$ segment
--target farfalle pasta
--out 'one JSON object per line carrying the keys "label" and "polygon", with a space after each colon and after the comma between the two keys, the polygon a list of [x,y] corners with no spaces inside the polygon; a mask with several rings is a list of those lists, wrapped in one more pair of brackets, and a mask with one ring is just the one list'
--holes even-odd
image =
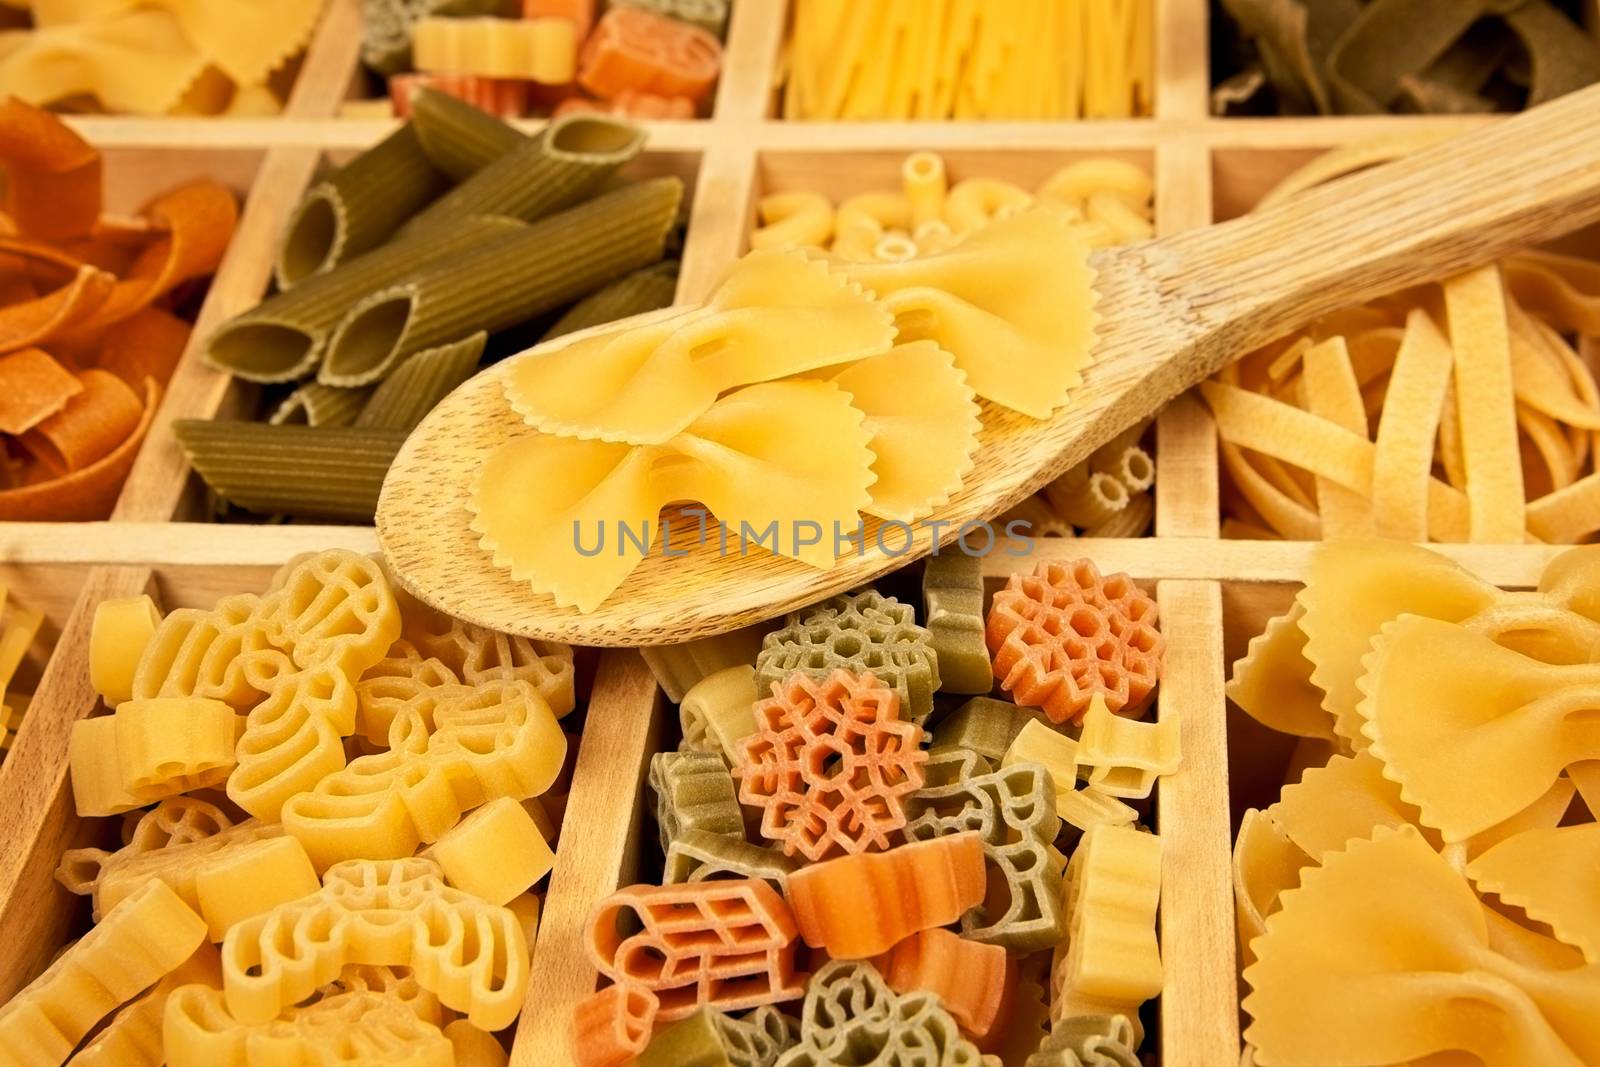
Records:
{"label": "farfalle pasta", "polygon": [[279,570],[263,592],[227,595],[212,609],[182,608],[163,616],[148,596],[106,602],[97,613],[89,647],[93,684],[114,709],[76,722],[68,761],[72,802],[83,816],[127,813],[122,847],[70,849],[55,874],[66,891],[91,897],[96,924],[48,970],[0,1009],[0,1028],[31,1063],[239,1065],[255,1062],[266,1048],[310,1062],[505,1063],[493,1033],[511,1025],[522,1008],[541,899],[535,888],[553,868],[562,806],[541,804],[561,779],[569,742],[556,718],[577,704],[571,648],[498,635],[441,616],[392,587],[383,566],[365,556],[334,550],[297,557]]}
{"label": "farfalle pasta", "polygon": [[169,114],[258,115],[278,113],[285,90],[283,72],[308,43],[324,7],[323,0],[228,0],[158,0],[137,4],[113,0],[38,0],[31,5],[34,25],[0,34],[0,92],[36,106],[81,106],[85,101],[106,111],[151,116]]}
{"label": "farfalle pasta", "polygon": [[1043,419],[1059,408],[1091,359],[1095,297],[1086,248],[1055,209],[1042,208],[986,226],[960,245],[937,255],[895,264],[831,263],[797,250],[756,250],[734,265],[707,304],[520,356],[499,370],[508,408],[534,432],[507,435],[484,463],[468,504],[472,531],[498,567],[560,604],[591,612],[609,597],[653,548],[660,512],[668,503],[699,503],[748,549],[752,543],[815,567],[830,567],[847,543],[827,532],[853,529],[864,512],[907,524],[924,517],[959,489],[973,466],[981,425],[974,395]]}
{"label": "farfalle pasta", "polygon": [[[1250,1042],[1258,1063],[1399,1063],[1467,1056],[1493,1063],[1584,1063],[1595,1056],[1600,1035],[1578,1005],[1597,996],[1593,908],[1594,798],[1582,795],[1594,757],[1582,720],[1597,646],[1592,639],[1595,578],[1592,549],[1576,548],[1553,559],[1533,592],[1502,592],[1427,550],[1403,544],[1351,541],[1320,546],[1292,612],[1275,619],[1234,668],[1229,694],[1268,727],[1318,740],[1322,752],[1268,807],[1245,812],[1235,847],[1234,868]],[[1289,714],[1270,707],[1279,693],[1289,695]]]}

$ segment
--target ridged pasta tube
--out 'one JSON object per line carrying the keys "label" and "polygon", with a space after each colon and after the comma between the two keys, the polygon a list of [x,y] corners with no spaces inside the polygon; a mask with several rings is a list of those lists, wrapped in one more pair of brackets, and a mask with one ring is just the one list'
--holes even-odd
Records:
{"label": "ridged pasta tube", "polygon": [[253,513],[371,522],[385,474],[407,435],[405,431],[337,427],[275,426],[260,423],[199,420],[175,420],[173,431],[197,473],[219,497]]}
{"label": "ridged pasta tube", "polygon": [[275,266],[278,287],[286,292],[308,278],[326,272],[381,244],[449,186],[445,175],[433,166],[412,125],[408,124],[311,187],[292,218]]}
{"label": "ridged pasta tube", "polygon": [[352,423],[367,403],[373,390],[367,388],[345,389],[309,382],[296,389],[274,410],[268,421],[275,425],[344,426]]}
{"label": "ridged pasta tube", "polygon": [[668,306],[675,300],[679,267],[678,260],[665,260],[612,282],[576,303],[543,335],[542,341]]}
{"label": "ridged pasta tube", "polygon": [[420,352],[408,358],[378,385],[353,423],[358,428],[411,430],[449,393],[473,374],[480,360],[488,338],[486,333],[480,331],[467,339]]}
{"label": "ridged pasta tube", "polygon": [[586,199],[642,149],[646,134],[639,127],[608,116],[585,114],[555,120],[538,135],[484,167],[419,213],[400,232],[407,237],[431,230],[447,230],[466,218],[487,215],[508,216],[530,222]]}
{"label": "ridged pasta tube", "polygon": [[676,177],[665,177],[631,185],[535,223],[451,261],[439,262],[406,282],[375,293],[352,308],[336,332],[318,378],[326,385],[356,386],[379,379],[403,357],[483,329],[492,333],[529,320],[662,257],[667,232],[676,220],[684,186]]}
{"label": "ridged pasta tube", "polygon": [[498,238],[527,228],[525,224],[508,218],[473,218],[439,232],[412,239],[398,239],[273,298],[224,325],[208,339],[202,353],[206,363],[252,382],[270,383],[293,381],[315,370],[338,323],[357,301],[421,271],[434,261],[451,261]]}
{"label": "ridged pasta tube", "polygon": [[446,93],[425,87],[416,91],[412,98],[412,125],[421,148],[433,165],[455,182],[463,182],[490,164],[528,143],[531,139],[514,127],[475,107]]}

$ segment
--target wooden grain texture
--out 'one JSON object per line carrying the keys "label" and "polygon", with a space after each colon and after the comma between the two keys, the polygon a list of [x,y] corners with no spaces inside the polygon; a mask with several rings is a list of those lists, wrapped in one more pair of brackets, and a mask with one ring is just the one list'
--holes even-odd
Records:
{"label": "wooden grain texture", "polygon": [[908,552],[879,536],[881,524],[867,521],[867,549],[821,571],[785,557],[720,553],[714,536],[697,545],[687,524],[677,531],[685,556],[645,558],[604,605],[587,614],[561,607],[494,568],[466,524],[466,502],[478,471],[495,448],[526,431],[503,397],[504,379],[522,361],[570,345],[577,334],[501,362],[460,387],[428,416],[403,446],[385,483],[377,514],[379,540],[402,584],[434,606],[491,628],[603,647],[675,643],[747,625],[864,583],[932,550],[938,521],[946,543],[967,523],[989,519],[1079,461],[1095,447],[1238,356],[1321,314],[1497,258],[1516,247],[1600,220],[1600,143],[1590,128],[1600,86],[1492,127],[1303,195],[1277,209],[1093,256],[1100,321],[1094,361],[1069,404],[1045,421],[986,406],[976,467],[950,501],[914,529]]}
{"label": "wooden grain texture", "polygon": [[570,1062],[570,1030],[573,1005],[595,988],[597,974],[585,946],[586,923],[595,904],[621,885],[637,855],[643,818],[642,799],[648,759],[658,746],[661,698],[653,676],[636,651],[609,651],[602,656],[584,726],[583,737],[539,929],[525,1005],[516,1032],[513,1067],[539,1067]]}
{"label": "wooden grain texture", "polygon": [[[1157,466],[1155,534],[1162,537],[1215,537],[1219,530],[1217,442],[1214,424],[1203,403],[1191,394],[1174,399],[1158,416],[1155,454]],[[1193,140],[1175,139],[1158,147],[1155,173],[1157,234],[1165,236],[1204,227],[1212,222],[1213,200],[1210,152],[1205,145]]]}
{"label": "wooden grain texture", "polygon": [[0,840],[0,926],[16,934],[0,957],[0,1004],[40,972],[68,937],[81,902],[57,884],[53,875],[65,849],[82,846],[108,834],[115,836],[114,823],[79,819],[74,811],[68,779],[67,745],[74,723],[92,713],[99,701],[88,680],[88,644],[95,607],[101,600],[153,591],[148,567],[97,568],[88,574],[8,756],[0,768],[0,811],[5,812],[6,831]]}
{"label": "wooden grain texture", "polygon": [[1157,583],[1157,598],[1167,647],[1159,698],[1160,717],[1179,716],[1182,760],[1177,772],[1160,780],[1157,799],[1157,829],[1162,840],[1162,894],[1160,921],[1164,976],[1161,1004],[1162,1062],[1165,1067],[1212,1067],[1237,1063],[1240,1045],[1234,977],[1236,968],[1227,749],[1222,648],[1224,622],[1219,587],[1211,582],[1167,581]]}

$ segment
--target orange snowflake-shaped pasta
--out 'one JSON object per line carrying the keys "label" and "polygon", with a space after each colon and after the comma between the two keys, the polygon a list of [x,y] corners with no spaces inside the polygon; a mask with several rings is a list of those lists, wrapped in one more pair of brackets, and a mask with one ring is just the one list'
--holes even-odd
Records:
{"label": "orange snowflake-shaped pasta", "polygon": [[781,844],[787,855],[802,854],[814,862],[836,851],[853,854],[891,847],[891,835],[906,825],[904,798],[922,787],[927,754],[921,749],[923,730],[914,723],[901,721],[899,695],[881,685],[871,672],[860,676],[838,669],[825,679],[812,679],[797,671],[754,709],[759,731],[740,742],[734,774],[741,779],[739,800],[762,808],[761,834]]}
{"label": "orange snowflake-shaped pasta", "polygon": [[1157,606],[1125,573],[1102,577],[1090,559],[1041,562],[1031,575],[1015,574],[995,597],[985,628],[995,676],[1019,704],[1042,707],[1054,722],[1080,721],[1095,694],[1101,695],[1112,713],[1136,713],[1153,691],[1159,679],[1166,642],[1158,627]]}

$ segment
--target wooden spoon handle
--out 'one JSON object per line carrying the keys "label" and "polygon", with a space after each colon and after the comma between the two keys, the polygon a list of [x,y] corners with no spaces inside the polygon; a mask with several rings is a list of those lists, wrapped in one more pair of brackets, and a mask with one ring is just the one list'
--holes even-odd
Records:
{"label": "wooden spoon handle", "polygon": [[1459,138],[1449,140],[1400,160],[1302,193],[1279,206],[1214,227],[1181,234],[1139,249],[1163,299],[1177,302],[1207,357],[1215,353],[1216,366],[1329,312],[1413,285],[1436,281],[1525,247],[1600,220],[1600,84]]}

